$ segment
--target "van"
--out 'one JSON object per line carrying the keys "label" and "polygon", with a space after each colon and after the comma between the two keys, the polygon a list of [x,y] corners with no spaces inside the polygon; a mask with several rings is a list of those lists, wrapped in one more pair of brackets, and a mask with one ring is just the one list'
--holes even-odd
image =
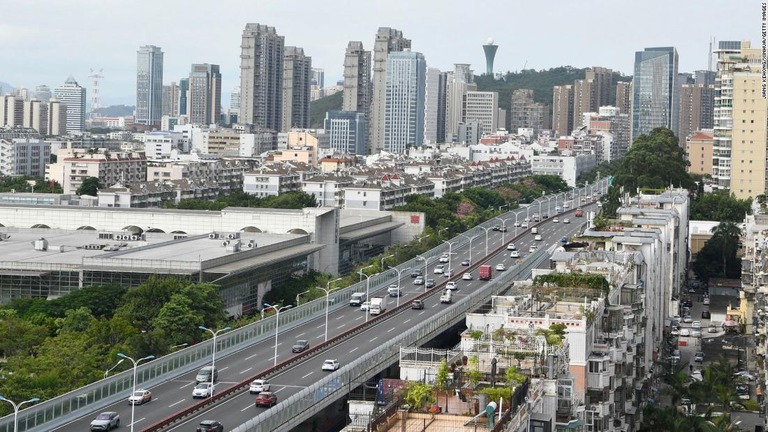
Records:
{"label": "van", "polygon": [[349,302],[350,306],[358,306],[363,305],[361,304],[367,300],[367,298],[366,293],[362,292],[351,293],[350,301]]}
{"label": "van", "polygon": [[216,368],[211,366],[205,366],[199,370],[195,378],[196,384],[203,382],[211,382],[211,373],[213,373],[213,381],[214,383],[218,381],[218,372]]}
{"label": "van", "polygon": [[532,227],[531,229],[531,233],[534,234],[538,234],[538,227]]}
{"label": "van", "polygon": [[451,303],[452,301],[452,291],[450,290],[445,290],[441,296],[440,298],[440,302],[443,303]]}

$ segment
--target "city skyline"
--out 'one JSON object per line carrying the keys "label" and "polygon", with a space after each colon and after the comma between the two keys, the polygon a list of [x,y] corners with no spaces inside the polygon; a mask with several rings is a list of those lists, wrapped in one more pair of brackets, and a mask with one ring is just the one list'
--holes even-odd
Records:
{"label": "city skyline", "polygon": [[[165,54],[164,84],[187,76],[191,63],[221,64],[224,106],[232,89],[239,84],[239,46],[242,29],[247,22],[257,22],[274,27],[288,45],[300,47],[313,59],[313,67],[325,69],[327,87],[342,79],[345,48],[350,40],[361,40],[366,48],[372,47],[377,29],[382,26],[400,29],[413,43],[413,50],[424,53],[428,66],[448,71],[454,63],[470,63],[477,73],[484,71],[485,60],[482,46],[490,36],[499,45],[494,68],[498,72],[549,68],[564,65],[586,67],[599,64],[629,76],[633,70],[634,52],[649,46],[675,46],[680,54],[680,71],[706,70],[710,36],[718,40],[750,40],[757,45],[760,37],[760,4],[751,2],[726,2],[722,0],[669,2],[653,1],[643,7],[631,9],[632,21],[623,22],[617,31],[605,25],[588,26],[577,34],[543,31],[540,19],[516,19],[515,31],[503,32],[512,17],[547,15],[555,29],[558,22],[571,20],[572,6],[560,8],[542,4],[503,5],[486,1],[488,8],[479,5],[475,10],[495,10],[485,20],[465,21],[454,11],[462,5],[452,0],[437,5],[433,2],[406,3],[401,1],[346,5],[334,0],[314,10],[321,19],[313,19],[311,7],[305,19],[297,19],[290,12],[296,6],[270,0],[257,6],[240,1],[236,21],[225,11],[204,11],[185,8],[181,2],[171,0],[166,7],[174,10],[179,22],[204,22],[206,26],[181,27],[168,24],[166,16],[147,16],[140,0],[137,7],[123,7],[74,0],[65,4],[48,0],[33,4],[19,4],[16,16],[36,16],[34,20],[23,21],[0,17],[0,47],[10,60],[0,75],[0,81],[19,87],[53,86],[71,75],[90,90],[91,83],[87,78],[92,68],[103,69],[105,77],[101,82],[102,105],[135,103],[135,51],[141,45],[159,45]],[[614,23],[616,15],[629,16],[623,8],[607,6],[598,0],[592,0],[580,4],[597,22]],[[111,18],[117,14],[132,26],[115,26]],[[324,9],[345,11],[338,14],[323,14]],[[437,25],[424,25],[424,17],[430,17]],[[655,21],[654,31],[648,32],[649,20]],[[633,37],[609,36],[619,32]],[[535,36],[536,43],[526,42]],[[733,13],[711,13],[725,10]]]}

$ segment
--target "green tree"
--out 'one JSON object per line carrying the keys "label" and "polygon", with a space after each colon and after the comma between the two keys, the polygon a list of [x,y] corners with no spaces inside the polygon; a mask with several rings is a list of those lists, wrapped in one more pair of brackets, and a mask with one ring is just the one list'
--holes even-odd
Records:
{"label": "green tree", "polygon": [[83,180],[80,187],[76,190],[76,194],[82,196],[82,195],[97,196],[98,190],[104,187],[98,177],[88,177]]}
{"label": "green tree", "polygon": [[720,224],[712,229],[713,237],[720,239],[722,250],[721,249],[722,265],[724,272],[727,276],[727,267],[726,263],[728,258],[736,253],[741,232],[740,228],[731,222],[721,222]]}
{"label": "green tree", "polygon": [[170,277],[164,277],[152,276],[144,283],[129,291],[124,298],[124,301],[116,311],[116,315],[124,317],[131,321],[135,327],[141,331],[149,331],[153,329],[152,322],[158,315],[163,306],[170,300],[172,295],[181,291],[187,282],[181,279]]}
{"label": "green tree", "polygon": [[436,389],[442,391],[446,390],[448,385],[448,380],[450,372],[450,368],[448,367],[446,359],[442,359],[436,373],[435,384]]}
{"label": "green tree", "polygon": [[95,319],[90,310],[86,307],[79,307],[81,308],[66,310],[65,317],[57,320],[57,326],[58,324],[60,334],[71,333],[82,333],[89,329]]}
{"label": "green tree", "polygon": [[402,399],[415,411],[419,411],[425,403],[431,401],[432,390],[432,386],[419,382],[410,382],[407,386]]}
{"label": "green tree", "polygon": [[199,339],[199,326],[204,324],[203,316],[195,310],[194,305],[191,299],[180,293],[172,295],[170,300],[160,309],[157,316],[152,323],[152,328],[161,329],[171,337],[169,343],[181,343],[192,340]]}
{"label": "green tree", "polygon": [[691,220],[714,220],[724,222],[741,222],[751,209],[751,200],[746,199],[742,200],[737,198],[727,190],[717,190],[710,193],[696,194],[691,204]]}
{"label": "green tree", "polygon": [[515,388],[517,385],[521,384],[526,381],[526,376],[518,371],[518,367],[511,365],[506,369],[505,375],[506,381],[511,388]]}
{"label": "green tree", "polygon": [[0,309],[0,356],[4,357],[29,355],[34,353],[35,348],[41,344],[48,335],[48,330],[45,326],[37,325],[19,317],[17,312],[11,309]]}

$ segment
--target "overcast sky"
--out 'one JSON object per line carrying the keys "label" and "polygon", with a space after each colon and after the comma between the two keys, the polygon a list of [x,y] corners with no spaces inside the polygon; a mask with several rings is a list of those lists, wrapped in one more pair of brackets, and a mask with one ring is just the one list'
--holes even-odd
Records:
{"label": "overcast sky", "polygon": [[754,47],[760,45],[760,2],[755,0],[650,0],[629,2],[610,0],[460,0],[313,0],[222,0],[211,2],[180,0],[152,0],[114,1],[94,0],[29,0],[12,2],[11,13],[0,14],[0,81],[32,89],[39,84],[58,86],[70,75],[91,91],[90,70],[104,69],[101,85],[102,104],[135,103],[136,50],[143,44],[159,45],[164,53],[164,83],[188,76],[191,63],[220,64],[226,108],[232,88],[239,84],[239,56],[242,31],[247,21],[274,26],[287,45],[303,47],[306,54],[312,57],[313,67],[325,69],[326,87],[342,78],[344,51],[349,40],[359,40],[371,50],[378,26],[396,27],[412,40],[412,49],[423,53],[429,66],[449,71],[454,63],[471,63],[476,73],[485,72],[482,45],[491,36],[499,46],[495,64],[495,71],[516,71],[524,68],[544,69],[564,65],[579,67],[604,66],[631,75],[635,51],[654,46],[674,46],[678,49],[681,73],[706,68],[710,36],[718,40],[751,40]]}

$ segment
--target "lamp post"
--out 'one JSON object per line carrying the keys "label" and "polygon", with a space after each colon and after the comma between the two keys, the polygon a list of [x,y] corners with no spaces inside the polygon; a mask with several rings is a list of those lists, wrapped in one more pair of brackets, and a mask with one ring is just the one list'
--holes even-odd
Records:
{"label": "lamp post", "polygon": [[371,277],[377,275],[375,274],[370,276],[363,273],[361,268],[359,274],[361,275],[361,279],[364,275],[366,278],[366,298],[369,304],[368,303],[368,308],[366,308],[366,322],[368,322],[370,310],[370,297],[369,293],[370,285],[370,279]]}
{"label": "lamp post", "polygon": [[176,349],[183,348],[188,346],[188,343],[184,343],[176,345],[170,347],[169,349],[170,351],[174,351]]}
{"label": "lamp post", "polygon": [[395,256],[391,254],[386,256],[382,258],[381,259],[381,264],[380,269],[383,271],[385,269],[384,265],[384,261],[388,258],[393,257]]}
{"label": "lamp post", "polygon": [[492,227],[488,228],[480,226],[477,226],[480,228],[484,230],[485,232],[485,256],[489,255],[488,254],[488,247],[489,231],[492,230]]}
{"label": "lamp post", "polygon": [[275,335],[274,358],[274,362],[272,365],[276,367],[277,361],[278,333],[279,335],[279,314],[282,310],[286,310],[292,308],[292,305],[288,305],[280,307],[281,306],[273,306],[265,302],[264,305],[275,310],[276,312],[276,325]]}
{"label": "lamp post", "polygon": [[17,405],[12,401],[0,395],[0,401],[5,401],[9,403],[13,406],[14,412],[14,432],[18,432],[18,413],[22,405],[30,403],[34,403],[39,401],[40,399],[36,397],[22,402]]}
{"label": "lamp post", "polygon": [[219,333],[224,332],[232,328],[228,326],[223,328],[216,331],[213,330],[201,325],[197,327],[203,331],[207,331],[213,335],[212,348],[212,360],[211,383],[211,388],[209,393],[209,397],[213,397],[213,390],[215,382],[215,357],[217,345],[216,344],[216,339]]}
{"label": "lamp post", "polygon": [[468,236],[467,234],[461,233],[460,236],[466,237],[469,241],[469,259],[470,265],[473,263],[472,258],[472,241],[479,236],[479,234],[472,237]]}
{"label": "lamp post", "polygon": [[364,267],[359,270],[360,277],[359,281],[362,281],[362,277],[363,271],[374,266],[375,265],[371,265]]}
{"label": "lamp post", "polygon": [[501,221],[502,225],[500,230],[502,233],[502,244],[506,243],[505,242],[506,222],[509,219],[503,219],[499,217],[494,217],[494,219]]}
{"label": "lamp post", "polygon": [[[401,296],[400,285],[401,279],[401,275],[403,272],[411,269],[410,267],[402,269],[398,269],[390,266],[389,268],[397,273],[397,286],[398,290],[397,303],[397,307],[399,307],[399,301]],[[426,286],[426,282],[425,280],[425,284]]]}
{"label": "lamp post", "polygon": [[[116,354],[121,358],[130,360],[133,364],[133,385],[132,396],[134,395],[136,390],[137,372],[137,368],[139,363],[146,360],[150,360],[155,358],[155,356],[151,355],[135,360],[128,356],[123,353]],[[135,431],[134,430],[135,408],[135,403],[131,403],[131,424],[130,428],[131,432]]]}
{"label": "lamp post", "polygon": [[325,317],[325,336],[324,341],[327,341],[328,335],[328,325],[329,307],[330,309],[329,300],[329,295],[331,291],[330,288],[330,284],[344,279],[340,277],[334,280],[328,282],[326,288],[318,287],[319,289],[323,289],[326,293],[326,299],[325,306],[326,310]]}
{"label": "lamp post", "polygon": [[418,241],[420,245],[422,240],[430,237],[430,235],[428,234],[420,237],[418,237]]}
{"label": "lamp post", "polygon": [[299,299],[301,295],[306,294],[311,292],[311,290],[306,290],[306,291],[299,293],[296,296],[295,300],[297,308],[300,304],[300,300]]}
{"label": "lamp post", "polygon": [[452,267],[452,254],[453,256],[452,249],[452,244],[457,241],[451,242],[447,240],[442,241],[449,244],[448,261],[448,273],[452,275],[451,271]]}
{"label": "lamp post", "polygon": [[104,375],[104,379],[106,379],[108,375],[109,371],[110,372],[119,366],[125,359],[120,359],[113,367],[105,371]]}
{"label": "lamp post", "polygon": [[418,255],[417,258],[418,259],[424,260],[425,264],[423,277],[424,281],[424,291],[427,292],[427,287],[426,283],[428,271],[428,264],[430,260],[435,258],[437,257],[427,258],[421,255]]}

